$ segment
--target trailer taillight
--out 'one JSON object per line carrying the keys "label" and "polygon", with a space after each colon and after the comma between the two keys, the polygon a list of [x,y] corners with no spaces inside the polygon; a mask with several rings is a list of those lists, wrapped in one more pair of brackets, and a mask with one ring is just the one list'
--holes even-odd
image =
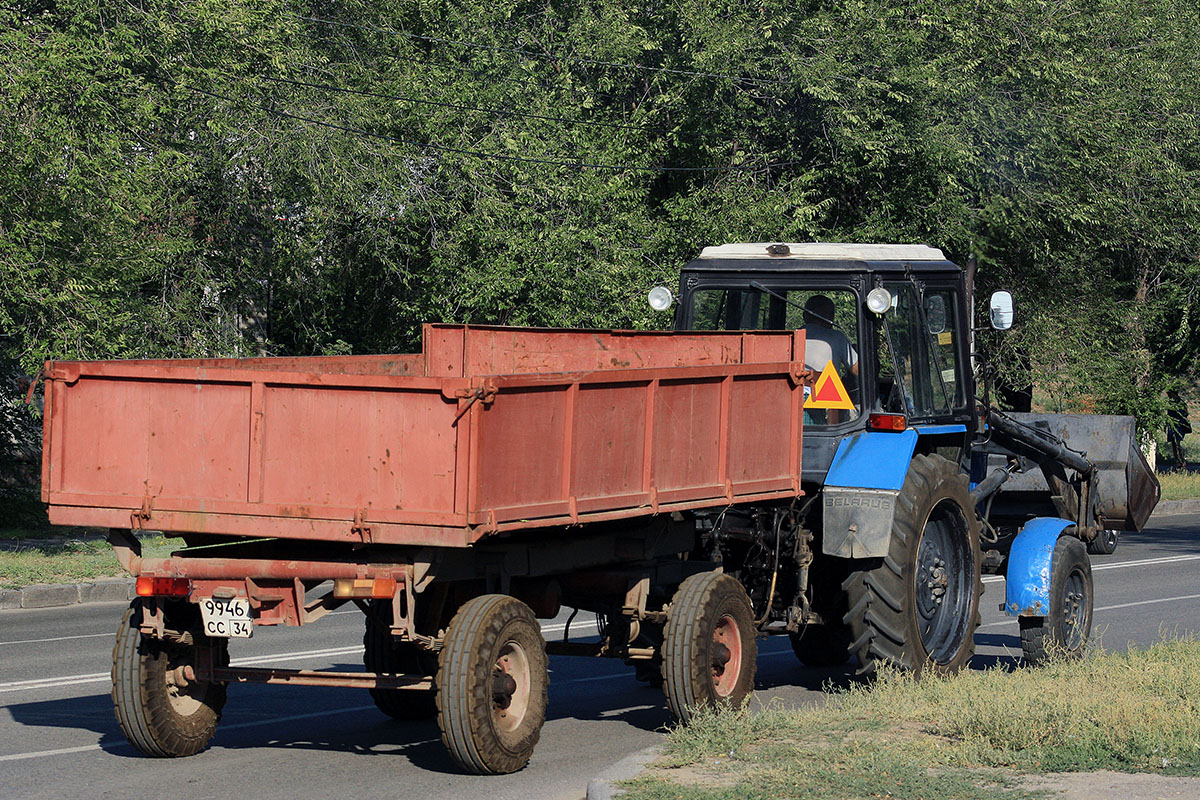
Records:
{"label": "trailer taillight", "polygon": [[149,576],[139,576],[136,581],[136,594],[141,597],[166,596],[186,597],[191,592],[191,581],[186,578],[156,577]]}
{"label": "trailer taillight", "polygon": [[396,580],[388,578],[377,578],[373,579],[335,579],[333,597],[341,599],[367,598],[382,599],[390,599],[395,595],[397,587]]}
{"label": "trailer taillight", "polygon": [[873,413],[869,415],[868,422],[869,429],[877,431],[896,432],[904,432],[907,428],[907,420],[904,415],[894,414]]}

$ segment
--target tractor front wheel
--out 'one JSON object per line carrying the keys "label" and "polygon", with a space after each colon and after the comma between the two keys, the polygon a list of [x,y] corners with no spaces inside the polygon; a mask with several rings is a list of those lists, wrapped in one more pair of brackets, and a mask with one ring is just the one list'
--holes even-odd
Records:
{"label": "tractor front wheel", "polygon": [[1082,542],[1072,536],[1061,536],[1056,543],[1052,556],[1049,604],[1049,615],[1042,617],[1019,617],[1022,648],[1027,662],[1033,666],[1044,664],[1054,653],[1070,659],[1081,655],[1090,634],[1094,598],[1092,573],[1086,549]]}

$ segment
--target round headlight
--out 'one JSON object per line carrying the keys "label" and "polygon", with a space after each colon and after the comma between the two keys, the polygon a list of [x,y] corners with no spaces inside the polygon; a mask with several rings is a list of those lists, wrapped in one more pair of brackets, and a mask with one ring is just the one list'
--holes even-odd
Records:
{"label": "round headlight", "polygon": [[657,286],[650,290],[648,294],[648,301],[651,308],[657,311],[664,311],[670,308],[674,301],[673,293],[666,286]]}
{"label": "round headlight", "polygon": [[892,296],[888,290],[882,287],[876,287],[869,292],[866,299],[866,303],[869,310],[878,315],[882,315],[891,308],[892,302]]}

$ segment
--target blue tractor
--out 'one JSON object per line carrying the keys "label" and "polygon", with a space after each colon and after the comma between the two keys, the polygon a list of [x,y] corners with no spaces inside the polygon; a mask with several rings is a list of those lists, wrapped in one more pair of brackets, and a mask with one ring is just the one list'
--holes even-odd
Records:
{"label": "blue tractor", "polygon": [[[745,587],[762,633],[789,633],[797,656],[807,665],[839,665],[855,655],[860,673],[870,674],[883,662],[914,672],[958,670],[972,658],[985,572],[1006,578],[1005,612],[1019,619],[1024,657],[1037,664],[1054,651],[1079,654],[1091,630],[1094,589],[1088,552],[1112,552],[1118,530],[1140,530],[1157,502],[1160,487],[1138,446],[1132,417],[1003,413],[980,395],[975,376],[973,276],[932,247],[917,245],[760,243],[711,246],[682,269],[674,327],[680,330],[804,330],[807,367],[814,383],[807,391],[802,449],[802,498],[786,509],[732,507],[699,520],[705,557],[718,562]],[[1007,329],[1014,321],[1011,294],[994,293],[987,313],[992,329]],[[676,297],[661,286],[651,292],[651,305],[667,309]]]}

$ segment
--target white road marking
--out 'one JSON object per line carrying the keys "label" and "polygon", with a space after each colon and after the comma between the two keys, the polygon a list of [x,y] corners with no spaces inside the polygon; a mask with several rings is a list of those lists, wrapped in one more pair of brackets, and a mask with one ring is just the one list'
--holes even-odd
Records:
{"label": "white road marking", "polygon": [[0,642],[0,646],[5,645],[13,645],[62,641],[87,638],[112,637],[113,633],[109,632],[107,633],[78,635],[39,639],[8,641]]}
{"label": "white road marking", "polygon": [[1174,556],[1153,558],[1122,562],[1107,564],[1093,565],[1093,571],[1098,571],[1146,565],[1172,563],[1189,561],[1200,560],[1200,555],[1182,555],[1180,556]]}
{"label": "white road marking", "polygon": [[[291,652],[231,659],[230,666],[248,666],[258,664],[274,664],[306,659],[361,654],[363,650],[361,645],[354,646]],[[0,683],[0,693],[90,684],[109,681],[111,677],[109,672],[105,672],[17,681]],[[572,628],[576,631],[595,631],[596,625],[594,621],[589,623],[580,623]],[[543,632],[548,633],[561,632],[566,626],[561,624],[544,627]]]}
{"label": "white road marking", "polygon": [[[1141,566],[1200,560],[1200,555],[1183,555],[1177,556],[1161,557],[1105,564],[1092,565],[1092,572]],[[982,583],[1004,582],[1004,575],[989,575],[982,578]]]}
{"label": "white road marking", "polygon": [[35,758],[61,755],[74,754],[103,749],[97,744],[83,746],[33,752],[5,755],[0,757],[0,762],[20,760]]}
{"label": "white road marking", "polygon": [[[1200,594],[1155,599],[1103,606],[1094,608],[1092,613],[1148,605],[1182,601],[1200,599]],[[981,628],[986,627],[994,627],[1016,623],[1017,617],[1012,617],[1001,621],[989,623],[980,626]]]}
{"label": "white road marking", "polygon": [[[294,721],[363,711],[375,709],[374,704],[280,717],[220,726],[218,733],[233,730],[270,725]],[[105,749],[99,743],[77,747],[23,753],[0,756],[0,762],[21,760],[52,756],[74,754]],[[131,749],[130,745],[122,743],[111,749]]]}

